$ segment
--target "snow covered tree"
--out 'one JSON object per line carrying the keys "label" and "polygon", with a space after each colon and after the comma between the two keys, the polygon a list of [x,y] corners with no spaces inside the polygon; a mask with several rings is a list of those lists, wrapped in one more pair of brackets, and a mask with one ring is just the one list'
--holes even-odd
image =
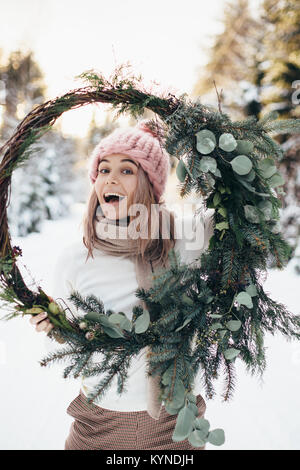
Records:
{"label": "snow covered tree", "polygon": [[[224,89],[222,97],[222,110],[231,114],[237,112],[237,119],[253,114],[259,118],[270,110],[278,111],[283,118],[299,117],[300,113],[299,100],[296,95],[297,80],[300,76],[300,11],[297,5],[297,0],[264,0],[255,12],[255,18],[249,7],[250,3],[246,0],[233,0],[225,6],[224,31],[217,36],[211,49],[208,63],[202,70],[195,85],[193,94],[202,96],[203,102],[216,102],[216,93],[213,81],[215,80],[218,90]],[[275,137],[285,151],[284,156],[278,166],[286,181],[282,194],[281,225],[283,235],[296,249],[300,232],[300,217],[299,202],[300,198],[299,141],[298,136],[283,134]]]}
{"label": "snow covered tree", "polygon": [[295,83],[300,77],[300,10],[298,0],[281,0],[280,2],[273,0],[263,0],[263,13],[262,17],[265,34],[264,35],[264,47],[266,62],[263,79],[264,88],[261,97],[266,110],[275,110],[284,118],[300,117],[299,99],[294,102],[293,95],[295,92]]}
{"label": "snow covered tree", "polygon": [[258,115],[261,108],[259,100],[260,75],[259,68],[261,44],[263,32],[259,21],[254,18],[250,10],[248,0],[232,0],[225,5],[223,21],[224,30],[216,36],[210,49],[208,62],[205,67],[199,68],[199,77],[195,84],[192,94],[203,98],[206,103],[211,102],[214,106],[217,98],[214,85],[214,80],[219,92],[223,88],[222,99],[222,109],[230,108],[230,112],[236,112],[238,119],[244,115]]}
{"label": "snow covered tree", "polygon": [[[263,28],[265,32],[264,39],[265,66],[262,80],[263,86],[261,94],[261,100],[266,111],[276,110],[283,119],[300,118],[300,101],[297,97],[297,85],[299,91],[300,65],[300,15],[299,2],[295,0],[282,0],[278,3],[274,0],[263,0]],[[288,134],[281,134],[277,139],[285,151],[284,156],[280,163],[280,170],[284,175],[286,183],[284,187],[285,195],[283,207],[281,211],[281,217],[283,232],[286,238],[294,248],[295,252],[300,242],[300,143],[299,135]],[[300,272],[300,262],[297,270]]]}
{"label": "snow covered tree", "polygon": [[28,233],[40,231],[44,220],[51,219],[56,219],[67,215],[71,204],[74,202],[74,195],[76,195],[76,183],[78,179],[73,167],[77,159],[76,145],[72,139],[63,137],[60,133],[54,130],[50,130],[43,138],[41,138],[30,161],[25,161],[24,165],[16,169],[12,176],[11,204],[8,208],[8,218],[12,234],[16,236],[26,236]]}
{"label": "snow covered tree", "polygon": [[[39,140],[38,145],[32,145],[36,152],[29,160],[25,160],[13,174],[12,179],[12,187],[8,215],[12,236],[25,236],[30,233],[40,231],[43,221],[47,219],[55,219],[66,214],[72,201],[71,192],[75,177],[73,169],[74,164],[77,159],[76,143],[73,139],[63,137],[58,127],[55,127]],[[36,106],[46,101],[43,75],[31,52],[27,53],[17,51],[11,53],[6,64],[0,64],[0,81],[2,85],[2,96],[3,104],[1,132],[1,138],[2,144],[10,137],[21,120]]]}

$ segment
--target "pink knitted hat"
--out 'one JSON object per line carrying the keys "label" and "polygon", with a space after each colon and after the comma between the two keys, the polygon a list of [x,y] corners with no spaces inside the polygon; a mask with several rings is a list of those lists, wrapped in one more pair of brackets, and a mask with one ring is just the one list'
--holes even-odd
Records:
{"label": "pink knitted hat", "polygon": [[138,123],[134,128],[129,128],[125,130],[117,129],[101,140],[99,144],[94,149],[89,160],[89,177],[94,185],[98,175],[98,167],[99,163],[104,156],[112,154],[123,154],[129,156],[134,160],[138,162],[146,173],[153,187],[155,197],[158,203],[165,189],[168,175],[170,171],[170,159],[168,154],[163,147],[159,140],[158,134],[147,126],[147,120],[145,119]]}

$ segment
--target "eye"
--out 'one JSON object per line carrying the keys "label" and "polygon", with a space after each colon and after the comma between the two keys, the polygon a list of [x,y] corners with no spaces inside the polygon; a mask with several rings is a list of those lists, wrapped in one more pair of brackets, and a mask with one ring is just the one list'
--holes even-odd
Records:
{"label": "eye", "polygon": [[[98,173],[103,173],[105,171],[109,171],[109,170],[105,168],[100,168],[102,169],[98,169]],[[128,174],[133,174],[133,171],[130,169],[124,169],[121,171],[126,172],[126,171],[130,173],[126,173]]]}

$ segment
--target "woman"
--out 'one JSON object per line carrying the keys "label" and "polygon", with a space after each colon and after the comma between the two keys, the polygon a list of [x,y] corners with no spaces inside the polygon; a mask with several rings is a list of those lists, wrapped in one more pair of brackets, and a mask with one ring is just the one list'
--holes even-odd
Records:
{"label": "woman", "polygon": [[[172,247],[186,263],[193,261],[207,248],[210,237],[213,233],[213,219],[207,210],[205,224],[199,222],[190,242],[191,249],[186,248],[186,238],[181,234],[185,227],[179,226],[184,221],[167,209],[162,198],[170,168],[169,156],[162,146],[157,133],[143,120],[134,128],[116,130],[101,141],[92,152],[89,176],[93,185],[89,198],[83,225],[83,241],[71,245],[60,256],[56,266],[54,292],[56,298],[67,299],[72,289],[77,290],[83,295],[94,294],[103,301],[106,311],[123,312],[131,319],[133,306],[140,304],[135,292],[139,287],[150,288],[152,275],[156,268],[168,267],[168,252]],[[187,440],[180,442],[173,442],[172,437],[177,415],[169,415],[157,400],[157,381],[146,377],[146,347],[131,362],[124,392],[121,396],[117,394],[117,383],[116,376],[106,394],[91,406],[87,401],[88,394],[99,381],[101,377],[83,377],[79,394],[70,404],[66,412],[74,418],[64,450],[98,450],[102,449],[201,450],[206,447],[193,448]],[[29,319],[38,331],[50,332],[53,326],[44,314],[40,314]],[[197,394],[197,404],[200,416],[204,415],[206,406],[202,396]],[[93,361],[101,361],[100,353]]]}

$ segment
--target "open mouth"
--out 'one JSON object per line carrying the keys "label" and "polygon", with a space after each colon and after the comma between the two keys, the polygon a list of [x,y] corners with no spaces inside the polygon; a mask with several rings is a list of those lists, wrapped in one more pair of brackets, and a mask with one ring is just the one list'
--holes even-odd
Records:
{"label": "open mouth", "polygon": [[111,204],[118,204],[126,197],[123,195],[115,194],[111,193],[105,193],[103,197],[105,202]]}

